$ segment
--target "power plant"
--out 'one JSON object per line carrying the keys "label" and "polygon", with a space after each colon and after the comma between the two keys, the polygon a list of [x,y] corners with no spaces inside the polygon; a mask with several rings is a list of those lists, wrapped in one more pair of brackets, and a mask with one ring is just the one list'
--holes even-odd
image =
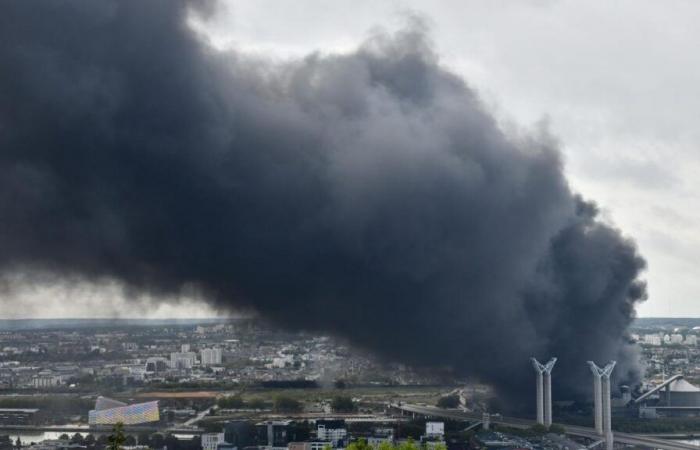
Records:
{"label": "power plant", "polygon": [[539,362],[533,356],[531,360],[537,375],[536,381],[537,403],[537,423],[541,424],[547,427],[551,426],[552,422],[552,406],[551,383],[551,372],[557,360],[557,357],[552,358],[544,365]]}
{"label": "power plant", "polygon": [[604,438],[607,450],[612,450],[614,441],[611,425],[611,398],[610,377],[617,361],[612,361],[603,368],[598,367],[593,361],[588,361],[593,376],[594,388],[594,415],[596,432]]}

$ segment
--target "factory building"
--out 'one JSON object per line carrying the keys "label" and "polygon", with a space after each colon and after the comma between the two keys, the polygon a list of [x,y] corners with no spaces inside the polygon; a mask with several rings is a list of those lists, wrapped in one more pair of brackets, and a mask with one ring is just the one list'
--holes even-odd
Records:
{"label": "factory building", "polygon": [[654,388],[645,393],[630,403],[639,405],[639,416],[645,418],[691,416],[700,416],[700,388],[685,380],[682,375],[675,375]]}
{"label": "factory building", "polygon": [[670,383],[665,392],[660,395],[663,406],[672,407],[695,407],[700,408],[700,388],[690,383],[684,379],[680,378]]}

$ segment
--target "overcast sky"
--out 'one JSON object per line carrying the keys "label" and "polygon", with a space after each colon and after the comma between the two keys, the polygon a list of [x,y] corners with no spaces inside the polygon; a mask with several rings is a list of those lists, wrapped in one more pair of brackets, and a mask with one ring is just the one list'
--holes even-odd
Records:
{"label": "overcast sky", "polygon": [[696,275],[696,264],[700,257],[698,197],[700,152],[700,82],[699,27],[700,3],[692,1],[657,2],[633,0],[610,2],[539,0],[514,2],[487,0],[425,2],[417,1],[391,1],[256,0],[230,2],[209,23],[199,26],[219,48],[233,47],[278,58],[300,57],[312,51],[341,52],[352,48],[374,27],[397,28],[408,12],[426,17],[436,48],[446,66],[463,75],[503,120],[530,128],[544,119],[561,142],[568,176],[575,189],[600,204],[606,218],[636,240],[648,263],[649,300],[638,310],[641,316],[699,316],[700,280]]}
{"label": "overcast sky", "polygon": [[[696,207],[700,165],[698,121],[700,114],[700,57],[695,46],[700,40],[700,3],[693,1],[656,2],[635,0],[604,2],[540,0],[511,2],[490,0],[418,1],[237,0],[228,2],[207,21],[194,24],[218,49],[235,48],[268,58],[283,59],[300,57],[314,51],[327,53],[351,51],[375,27],[397,29],[410,13],[425,17],[443,64],[463,76],[504,123],[533,128],[544,120],[561,142],[568,177],[575,189],[599,204],[606,218],[635,240],[648,263],[649,300],[639,309],[640,316],[699,316],[700,281],[695,275],[695,262],[700,260],[700,240],[696,235],[700,214]],[[107,316],[120,309],[119,289],[53,287],[23,292],[22,309],[3,314],[7,317],[41,316],[46,317]],[[125,315],[135,316],[209,317],[216,312],[196,302],[186,300],[182,306],[152,306]],[[104,294],[112,297],[110,312],[102,309]]]}

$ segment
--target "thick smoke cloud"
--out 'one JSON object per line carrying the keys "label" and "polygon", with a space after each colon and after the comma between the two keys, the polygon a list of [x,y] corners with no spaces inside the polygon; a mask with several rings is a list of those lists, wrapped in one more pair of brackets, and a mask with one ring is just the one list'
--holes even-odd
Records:
{"label": "thick smoke cloud", "polygon": [[530,395],[534,377],[527,358],[559,356],[554,387],[564,394],[589,388],[586,359],[621,361],[617,373],[627,379],[637,376],[636,356],[625,335],[637,302],[645,298],[645,287],[637,278],[644,265],[634,246],[615,229],[597,220],[595,207],[573,194],[565,180],[557,144],[548,135],[505,133],[464,81],[441,66],[419,22],[393,34],[375,34],[350,55],[312,55],[292,63],[270,63],[234,52],[216,52],[184,24],[192,5],[171,1],[129,2],[3,2],[0,11],[0,264],[1,273],[50,274],[60,279],[118,280],[132,290],[167,297],[192,288],[220,307],[250,308],[286,327],[334,333],[386,357],[418,365],[448,367],[496,386],[502,393]]}

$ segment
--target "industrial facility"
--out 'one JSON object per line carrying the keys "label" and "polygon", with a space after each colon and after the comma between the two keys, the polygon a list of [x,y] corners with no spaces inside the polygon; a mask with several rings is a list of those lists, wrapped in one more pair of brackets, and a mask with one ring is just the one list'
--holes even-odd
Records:
{"label": "industrial facility", "polygon": [[643,418],[671,417],[686,416],[700,416],[700,388],[685,380],[683,374],[679,374],[671,377],[664,381],[660,384],[646,392],[637,398],[628,402],[628,406],[639,406],[639,416]]}

